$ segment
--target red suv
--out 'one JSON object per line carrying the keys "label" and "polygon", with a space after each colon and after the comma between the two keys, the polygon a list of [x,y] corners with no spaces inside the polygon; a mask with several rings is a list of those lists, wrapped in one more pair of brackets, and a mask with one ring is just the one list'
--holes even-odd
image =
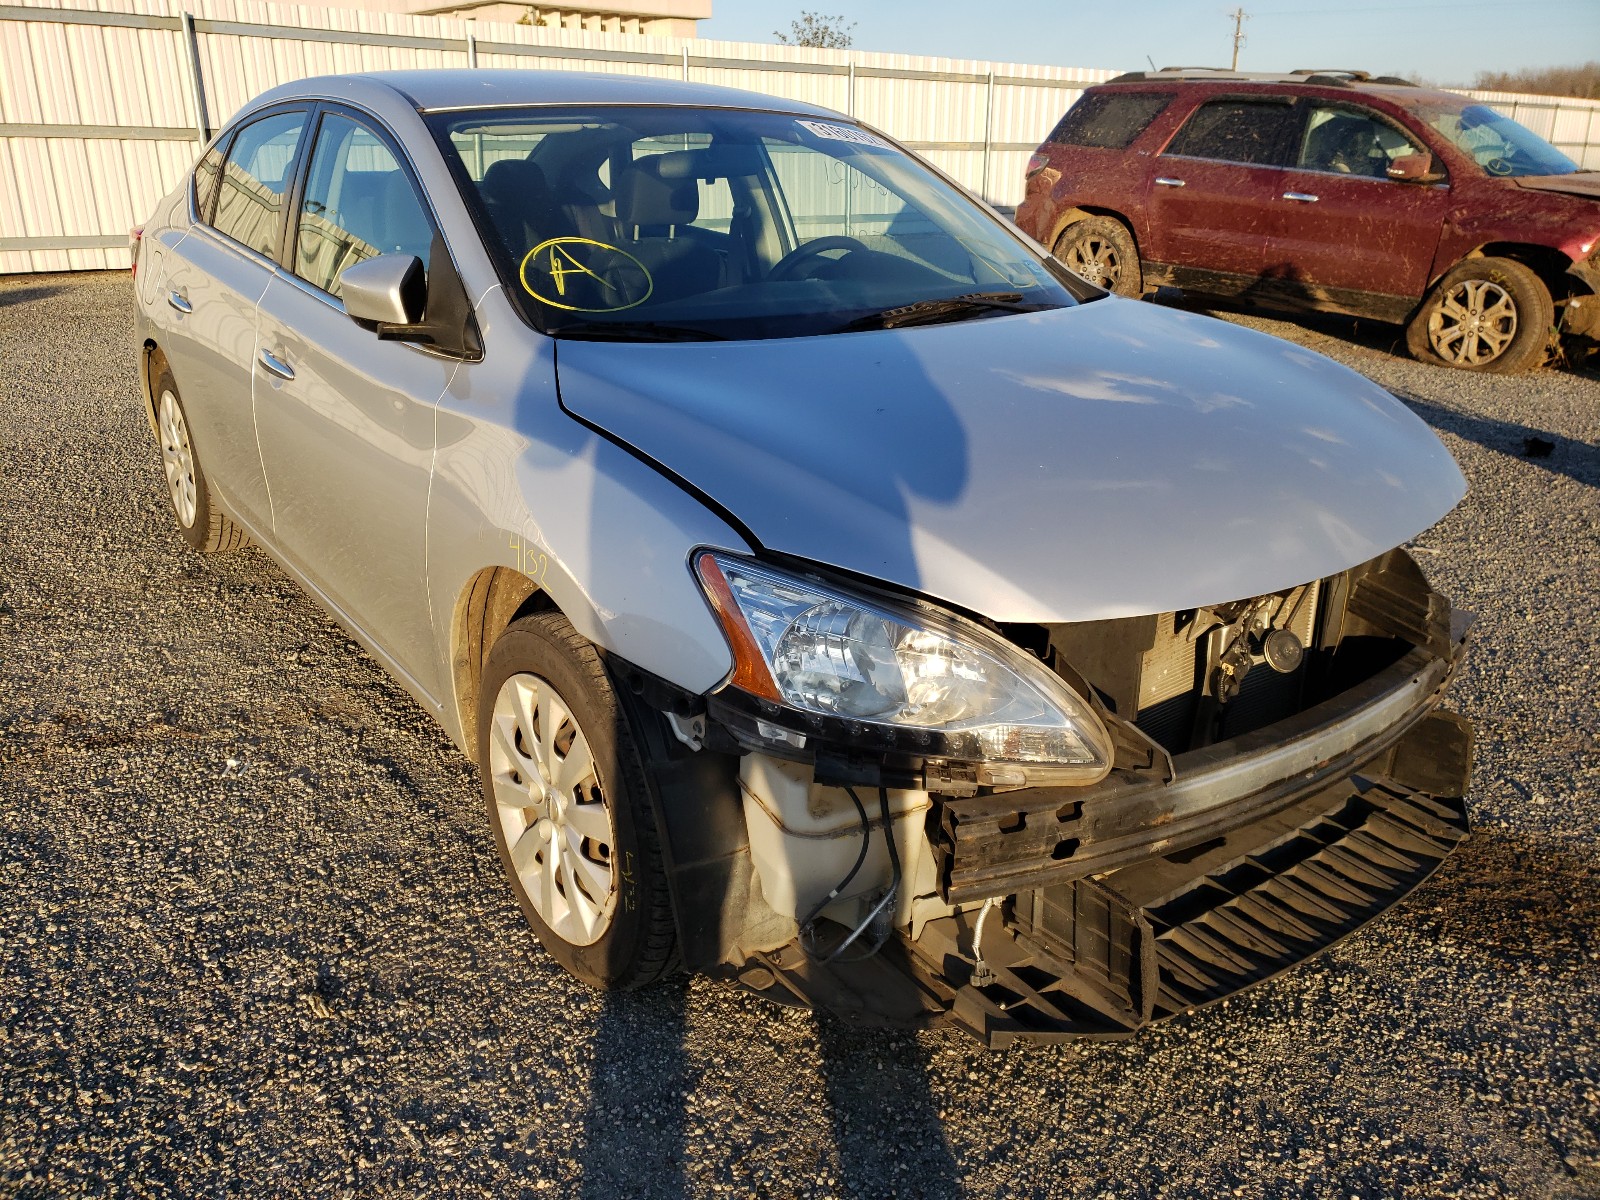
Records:
{"label": "red suv", "polygon": [[1127,74],[1086,90],[1029,162],[1027,193],[1015,220],[1075,272],[1116,292],[1135,297],[1162,285],[1281,307],[1337,312],[1406,324],[1408,348],[1418,358],[1473,370],[1514,371],[1537,365],[1561,334],[1591,342],[1600,335],[1600,172],[1587,171],[1516,122],[1469,98],[1351,71],[1301,71],[1272,77],[1191,68]]}

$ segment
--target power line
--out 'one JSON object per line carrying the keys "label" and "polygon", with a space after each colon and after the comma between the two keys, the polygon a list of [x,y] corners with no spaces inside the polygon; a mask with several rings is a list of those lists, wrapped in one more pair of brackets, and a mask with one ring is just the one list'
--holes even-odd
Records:
{"label": "power line", "polygon": [[[1362,13],[1408,11],[1429,11],[1456,10],[1468,8],[1494,8],[1503,10],[1507,7],[1503,0],[1467,0],[1461,3],[1401,5],[1390,5],[1356,8],[1271,10],[1259,10],[1249,16],[1267,16],[1286,15],[1290,16],[1343,15],[1351,13]],[[1591,6],[1595,0],[1529,0],[1519,7],[1542,7],[1565,6],[1576,4]]]}

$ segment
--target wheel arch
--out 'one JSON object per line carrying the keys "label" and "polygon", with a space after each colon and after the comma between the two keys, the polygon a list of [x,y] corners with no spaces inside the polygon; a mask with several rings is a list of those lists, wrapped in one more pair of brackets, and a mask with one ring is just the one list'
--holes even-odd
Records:
{"label": "wheel arch", "polygon": [[499,635],[516,619],[541,611],[562,611],[546,589],[529,576],[512,567],[497,565],[482,568],[473,574],[459,592],[452,613],[450,636],[450,675],[462,747],[475,761],[478,741],[477,718],[479,694],[488,656]]}
{"label": "wheel arch", "polygon": [[1468,259],[1497,257],[1513,260],[1527,267],[1537,275],[1555,301],[1565,299],[1573,288],[1574,280],[1568,274],[1573,262],[1567,255],[1552,247],[1529,243],[1501,241],[1483,243],[1446,267],[1433,281],[1434,285],[1460,262]]}
{"label": "wheel arch", "polygon": [[153,436],[159,437],[155,408],[156,383],[163,369],[170,370],[170,365],[164,353],[154,339],[145,338],[140,353],[140,380],[144,412]]}
{"label": "wheel arch", "polygon": [[1071,227],[1091,217],[1100,216],[1115,220],[1125,228],[1133,242],[1136,252],[1140,251],[1140,239],[1133,223],[1126,215],[1112,208],[1099,205],[1082,205],[1065,209],[1057,216],[1048,245],[1052,253],[1063,234]]}

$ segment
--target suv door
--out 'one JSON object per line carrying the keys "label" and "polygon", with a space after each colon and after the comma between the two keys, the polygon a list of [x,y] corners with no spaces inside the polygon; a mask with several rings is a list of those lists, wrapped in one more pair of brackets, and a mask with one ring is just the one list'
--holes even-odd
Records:
{"label": "suv door", "polygon": [[[1200,104],[1156,159],[1148,204],[1150,235],[1145,257],[1157,264],[1232,277],[1226,290],[1239,290],[1265,271],[1269,262],[1269,244],[1282,202],[1283,176],[1297,125],[1292,99],[1285,97],[1222,97]],[[1206,282],[1189,276],[1191,286]],[[1160,269],[1150,272],[1160,282]]]}
{"label": "suv door", "polygon": [[256,307],[271,278],[281,238],[285,196],[294,175],[308,113],[304,108],[269,113],[242,126],[233,136],[224,155],[206,154],[198,170],[196,225],[170,252],[162,287],[170,318],[161,343],[181,392],[190,430],[211,486],[233,514],[258,530],[270,529],[272,516],[252,415],[252,363],[256,355]]}
{"label": "suv door", "polygon": [[435,407],[459,361],[402,341],[383,341],[344,314],[339,274],[347,267],[383,252],[416,255],[427,269],[436,246],[434,223],[394,142],[368,117],[329,108],[322,110],[296,205],[283,267],[267,286],[259,308],[259,352],[255,374],[256,428],[274,503],[274,538],[284,557],[427,695],[437,698],[439,685],[424,569],[425,528],[434,442]]}
{"label": "suv door", "polygon": [[[1349,104],[1309,101],[1295,162],[1285,173],[1285,200],[1280,249],[1282,264],[1294,273],[1293,278],[1321,289],[1344,289],[1359,295],[1327,297],[1337,305],[1374,310],[1374,314],[1400,320],[1426,289],[1450,199],[1450,189],[1435,177],[1428,182],[1401,182],[1388,177],[1388,167],[1399,156],[1427,153],[1420,143],[1374,111]],[[1387,304],[1381,297],[1399,298]]]}

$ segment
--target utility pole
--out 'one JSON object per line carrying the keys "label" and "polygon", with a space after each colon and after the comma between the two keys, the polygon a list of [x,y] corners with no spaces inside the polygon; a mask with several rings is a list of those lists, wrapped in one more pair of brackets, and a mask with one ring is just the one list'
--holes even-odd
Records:
{"label": "utility pole", "polygon": [[1240,47],[1245,43],[1246,38],[1242,31],[1242,22],[1250,18],[1241,7],[1235,9],[1231,15],[1234,19],[1235,25],[1233,36],[1233,50],[1231,70],[1237,71]]}

